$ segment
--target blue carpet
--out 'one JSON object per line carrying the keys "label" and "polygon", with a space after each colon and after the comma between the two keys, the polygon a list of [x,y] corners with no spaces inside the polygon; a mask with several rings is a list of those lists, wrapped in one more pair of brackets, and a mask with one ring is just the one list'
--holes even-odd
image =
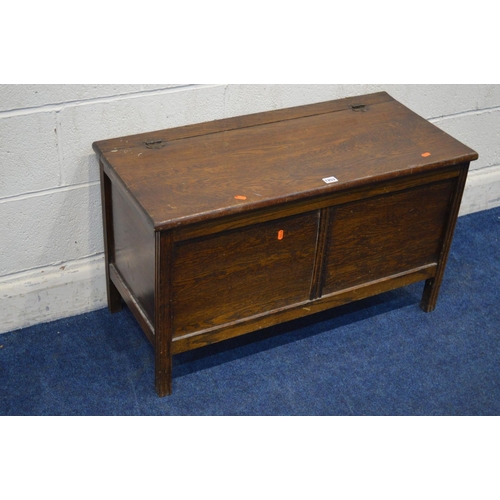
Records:
{"label": "blue carpet", "polygon": [[173,395],[158,399],[154,389],[154,357],[152,348],[128,309],[112,316],[106,309],[0,335],[0,415],[495,415],[500,415],[500,207],[459,218],[437,309],[428,315],[418,308],[423,284],[418,284],[239,338],[174,357]]}

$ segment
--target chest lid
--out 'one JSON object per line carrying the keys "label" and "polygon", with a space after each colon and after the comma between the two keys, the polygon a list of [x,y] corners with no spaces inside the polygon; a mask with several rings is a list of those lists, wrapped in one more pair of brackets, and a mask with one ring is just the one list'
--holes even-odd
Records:
{"label": "chest lid", "polygon": [[477,153],[413,112],[384,92],[232,118],[96,142],[92,146],[107,169],[114,171],[151,219],[156,229],[163,229],[279,204],[288,201],[304,199],[317,195],[474,160],[478,158]]}

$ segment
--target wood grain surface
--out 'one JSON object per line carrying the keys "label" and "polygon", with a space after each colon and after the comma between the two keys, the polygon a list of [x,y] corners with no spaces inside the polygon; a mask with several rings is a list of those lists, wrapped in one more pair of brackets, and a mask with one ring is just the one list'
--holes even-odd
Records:
{"label": "wood grain surface", "polygon": [[[153,221],[156,229],[173,227],[304,198],[354,187],[369,179],[373,182],[410,174],[441,166],[474,160],[478,154],[382,92],[370,95],[264,113],[165,131],[98,142],[93,145],[104,163],[111,166]],[[339,182],[327,185],[322,179],[335,176]]]}
{"label": "wood grain surface", "polygon": [[347,204],[332,210],[331,218],[332,222],[328,232],[329,239],[323,295],[364,283],[373,281],[411,269],[438,262],[440,248],[448,213],[449,203],[457,180],[449,180],[442,182],[420,187],[387,196],[382,196]]}
{"label": "wood grain surface", "polygon": [[318,230],[319,212],[313,212],[230,231],[226,231],[217,235],[191,240],[176,246],[174,255],[173,286],[175,292],[174,307],[174,337],[183,334],[231,322],[309,299]]}

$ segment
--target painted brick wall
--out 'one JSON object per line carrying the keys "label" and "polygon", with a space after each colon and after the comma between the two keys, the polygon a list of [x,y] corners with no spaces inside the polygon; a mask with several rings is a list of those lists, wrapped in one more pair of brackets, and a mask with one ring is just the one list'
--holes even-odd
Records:
{"label": "painted brick wall", "polygon": [[461,215],[500,205],[500,85],[239,85],[150,84],[146,85],[0,85],[0,333],[30,325],[88,311],[105,306],[103,251],[98,165],[91,147],[93,141],[130,134],[378,91],[385,90],[415,111],[479,152],[481,158],[473,164],[467,185]]}

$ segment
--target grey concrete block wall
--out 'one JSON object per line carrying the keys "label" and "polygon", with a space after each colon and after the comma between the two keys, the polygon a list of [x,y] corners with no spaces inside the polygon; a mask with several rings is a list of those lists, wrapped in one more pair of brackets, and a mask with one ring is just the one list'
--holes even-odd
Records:
{"label": "grey concrete block wall", "polygon": [[145,85],[0,85],[0,332],[79,313],[105,306],[102,230],[101,222],[98,165],[91,147],[93,141],[227,117],[385,90],[410,108],[479,152],[481,158],[472,165],[461,212],[463,214],[500,205],[500,85],[385,85],[381,84],[333,85],[149,84]]}

